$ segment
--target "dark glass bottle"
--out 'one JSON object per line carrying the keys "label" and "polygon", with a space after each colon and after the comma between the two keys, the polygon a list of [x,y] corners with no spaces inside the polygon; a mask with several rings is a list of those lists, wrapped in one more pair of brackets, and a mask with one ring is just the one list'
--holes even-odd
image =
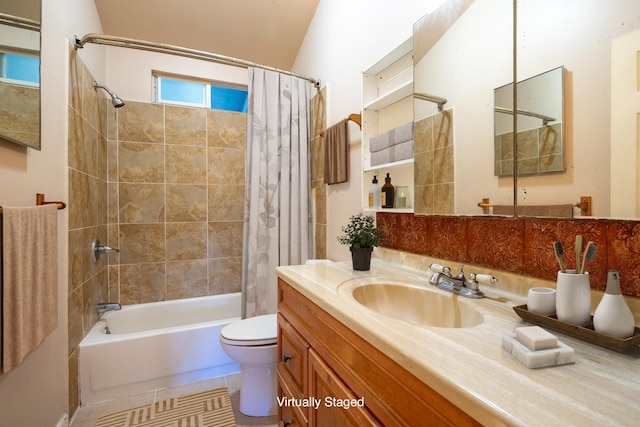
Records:
{"label": "dark glass bottle", "polygon": [[388,172],[385,178],[385,183],[381,189],[381,199],[382,208],[393,208],[395,199],[395,189],[391,182],[390,174]]}

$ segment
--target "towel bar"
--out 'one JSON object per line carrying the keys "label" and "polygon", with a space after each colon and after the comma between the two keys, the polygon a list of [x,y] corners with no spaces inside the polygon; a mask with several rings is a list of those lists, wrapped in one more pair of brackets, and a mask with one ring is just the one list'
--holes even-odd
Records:
{"label": "towel bar", "polygon": [[[580,208],[582,216],[592,216],[592,196],[581,196],[579,202],[573,204],[573,208],[574,207]],[[483,198],[481,202],[477,203],[477,206],[482,208],[484,214],[489,214],[489,208],[493,207],[494,205],[490,203],[489,198]]]}
{"label": "towel bar", "polygon": [[[56,204],[59,211],[66,208],[66,203],[57,201],[45,201],[45,195],[37,192],[36,197],[36,206],[44,205],[49,204]],[[0,214],[4,213],[3,212],[2,206],[0,206]]]}

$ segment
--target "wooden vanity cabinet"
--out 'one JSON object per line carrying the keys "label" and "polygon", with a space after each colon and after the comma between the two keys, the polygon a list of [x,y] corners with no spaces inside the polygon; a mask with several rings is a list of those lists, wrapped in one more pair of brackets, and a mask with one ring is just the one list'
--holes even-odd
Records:
{"label": "wooden vanity cabinet", "polygon": [[[281,426],[318,426],[323,427],[380,425],[385,426],[480,426],[477,422],[438,393],[312,302],[279,277],[278,282],[278,382],[279,400],[283,397],[320,401],[318,409],[302,406],[279,406],[278,414]],[[331,402],[344,402],[362,399],[364,406],[351,405],[348,410]]]}

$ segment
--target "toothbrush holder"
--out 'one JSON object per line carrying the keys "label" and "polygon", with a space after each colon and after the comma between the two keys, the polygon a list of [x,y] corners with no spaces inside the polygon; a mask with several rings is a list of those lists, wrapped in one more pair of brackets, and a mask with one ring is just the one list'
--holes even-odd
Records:
{"label": "toothbrush holder", "polygon": [[579,325],[583,325],[591,322],[591,291],[589,273],[580,274],[573,270],[566,270],[565,274],[559,270],[557,277],[556,298],[556,314],[559,321]]}

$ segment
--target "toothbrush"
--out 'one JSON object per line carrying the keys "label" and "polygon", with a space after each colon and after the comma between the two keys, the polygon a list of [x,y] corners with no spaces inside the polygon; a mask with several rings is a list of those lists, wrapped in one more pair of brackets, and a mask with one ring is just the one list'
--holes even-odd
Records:
{"label": "toothbrush", "polygon": [[559,263],[561,272],[565,274],[566,270],[563,260],[563,248],[561,242],[557,241],[553,243],[555,255]]}
{"label": "toothbrush", "polygon": [[583,255],[581,267],[579,273],[582,274],[585,272],[586,266],[586,262],[588,261],[592,261],[595,257],[596,253],[598,249],[596,245],[591,241],[589,241],[585,249],[584,255]]}
{"label": "toothbrush", "polygon": [[581,255],[583,243],[583,237],[580,235],[576,235],[575,242],[576,265],[576,272],[579,272],[581,269]]}

